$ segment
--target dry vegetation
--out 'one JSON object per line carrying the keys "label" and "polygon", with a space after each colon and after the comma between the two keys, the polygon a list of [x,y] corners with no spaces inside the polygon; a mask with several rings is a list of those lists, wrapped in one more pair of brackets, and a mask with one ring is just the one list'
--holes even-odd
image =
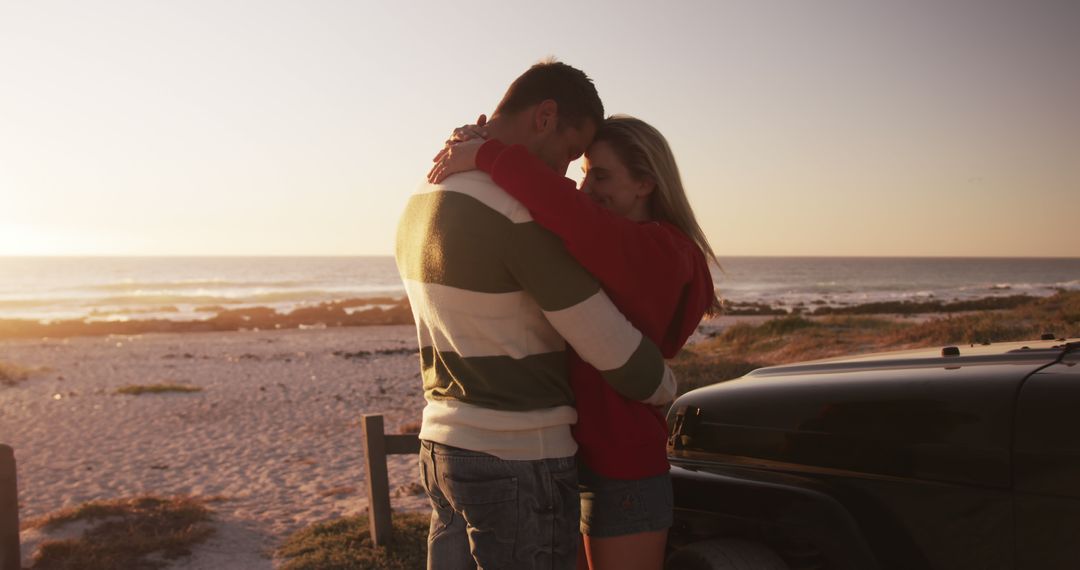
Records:
{"label": "dry vegetation", "polygon": [[191,385],[173,384],[153,384],[149,385],[134,385],[124,386],[116,390],[117,394],[135,395],[165,393],[189,393],[202,391],[201,387]]}
{"label": "dry vegetation", "polygon": [[168,561],[190,554],[192,547],[208,538],[214,531],[208,524],[211,514],[202,501],[188,497],[140,497],[136,498],[92,502],[57,512],[27,523],[26,528],[56,529],[68,523],[82,520],[92,523],[80,538],[48,541],[42,543],[32,566],[34,570],[57,569],[122,568],[126,570],[154,570],[170,566]]}
{"label": "dry vegetation", "polygon": [[277,552],[277,556],[286,560],[279,568],[287,570],[421,570],[426,567],[427,537],[430,519],[428,514],[397,514],[393,515],[393,542],[389,548],[372,546],[366,516],[349,517],[314,525],[304,529],[289,537]]}
{"label": "dry vegetation", "polygon": [[28,379],[35,374],[45,372],[48,370],[41,368],[29,367],[23,366],[9,362],[0,361],[0,386],[13,386]]}
{"label": "dry vegetation", "polygon": [[733,325],[718,335],[683,351],[673,365],[680,382],[680,393],[705,385],[738,377],[758,367],[846,355],[942,345],[1039,339],[1042,333],[1051,332],[1060,337],[1080,337],[1080,292],[1061,292],[1050,297],[1031,300],[1014,308],[949,315],[923,322],[906,322],[893,316],[829,316],[808,318],[800,316],[779,317],[756,326],[744,323]]}

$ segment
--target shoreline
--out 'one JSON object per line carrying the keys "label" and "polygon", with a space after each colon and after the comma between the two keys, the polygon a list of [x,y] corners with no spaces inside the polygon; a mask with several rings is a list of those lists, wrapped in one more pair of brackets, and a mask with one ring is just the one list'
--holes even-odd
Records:
{"label": "shoreline", "polygon": [[376,297],[323,302],[316,305],[297,308],[283,314],[270,307],[261,306],[237,309],[207,308],[216,312],[212,318],[193,320],[174,320],[160,319],[103,321],[99,320],[73,319],[48,322],[23,319],[0,319],[0,340],[19,338],[63,338],[112,335],[139,335],[157,333],[192,333],[329,328],[413,324],[410,306],[405,298]]}
{"label": "shoreline", "polygon": [[[146,319],[104,320],[72,319],[49,322],[21,319],[0,319],[0,340],[23,338],[70,338],[86,336],[129,335],[246,331],[319,329],[413,324],[411,308],[405,297],[376,297],[323,302],[282,313],[270,307],[260,306],[238,309],[206,307],[204,312],[215,312],[213,317],[195,320]],[[899,315],[929,317],[975,311],[1011,309],[1046,297],[1030,295],[986,296],[964,301],[943,301],[939,300],[871,302],[853,305],[833,306],[822,300],[790,306],[748,302],[728,302],[722,317],[762,317],[848,315]]]}

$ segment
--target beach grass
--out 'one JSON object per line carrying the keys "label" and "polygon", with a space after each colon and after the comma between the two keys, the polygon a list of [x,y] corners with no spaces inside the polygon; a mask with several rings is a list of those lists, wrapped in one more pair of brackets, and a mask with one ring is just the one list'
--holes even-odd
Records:
{"label": "beach grass", "polygon": [[363,515],[343,518],[316,524],[303,529],[288,537],[275,554],[284,561],[280,570],[421,570],[426,567],[427,537],[431,515],[412,513],[394,513],[393,518],[393,543],[387,547],[374,547],[371,543],[367,518]]}
{"label": "beach grass", "polygon": [[153,570],[168,567],[170,561],[190,554],[192,548],[213,534],[213,528],[208,523],[212,513],[201,500],[189,497],[164,497],[144,496],[133,498],[91,502],[53,513],[28,523],[25,527],[52,530],[76,521],[87,521],[90,525],[79,538],[46,541],[42,543],[31,567],[35,570],[92,568],[116,568]]}
{"label": "beach grass", "polygon": [[203,390],[200,386],[176,384],[150,384],[148,385],[130,385],[121,387],[116,390],[117,394],[135,395],[165,393],[186,393],[199,392]]}
{"label": "beach grass", "polygon": [[834,314],[909,314],[950,313],[1010,309],[1016,308],[1030,303],[1040,298],[1028,295],[1009,295],[1011,296],[988,297],[969,300],[948,302],[937,300],[913,301],[896,301],[874,302],[850,306],[838,307],[823,306],[815,308],[811,313],[815,315]]}
{"label": "beach grass", "polygon": [[19,383],[27,380],[35,374],[46,371],[47,370],[41,368],[24,366],[9,362],[0,361],[0,386],[13,386]]}
{"label": "beach grass", "polygon": [[746,323],[732,325],[714,337],[687,348],[671,363],[680,384],[680,393],[702,386],[739,377],[758,367],[849,355],[937,346],[979,344],[1039,339],[1043,333],[1053,333],[1057,338],[1080,337],[1080,292],[1062,292],[1049,297],[1032,298],[1012,308],[976,311],[959,314],[950,314],[921,322],[911,322],[889,316],[831,315],[818,317],[790,316],[776,318],[757,325]]}
{"label": "beach grass", "polygon": [[691,348],[686,348],[669,364],[675,373],[678,386],[677,395],[681,395],[691,390],[726,380],[740,377],[753,370],[767,365],[766,363],[754,362],[736,357],[728,357],[711,354]]}

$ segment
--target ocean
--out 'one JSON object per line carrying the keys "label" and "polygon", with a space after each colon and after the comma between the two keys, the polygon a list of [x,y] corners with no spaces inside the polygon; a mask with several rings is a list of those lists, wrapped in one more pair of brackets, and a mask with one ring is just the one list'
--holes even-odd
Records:
{"label": "ocean", "polygon": [[[211,317],[219,310],[265,306],[284,312],[329,301],[403,296],[404,290],[391,256],[379,257],[200,257],[118,258],[0,257],[0,319],[115,321],[146,319],[197,320]],[[885,301],[928,300],[949,301],[1015,295],[1047,296],[1058,290],[1080,290],[1080,258],[868,258],[814,257],[721,257],[722,271],[715,272],[714,279],[723,297],[734,304],[757,303],[779,308],[813,304],[839,306]]]}

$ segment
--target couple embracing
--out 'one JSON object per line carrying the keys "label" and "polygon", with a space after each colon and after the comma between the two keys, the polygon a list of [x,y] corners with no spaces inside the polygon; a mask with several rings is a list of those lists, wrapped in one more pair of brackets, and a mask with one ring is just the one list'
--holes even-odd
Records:
{"label": "couple embracing", "polygon": [[[691,211],[670,148],[658,131],[640,120],[624,116],[607,117],[593,83],[581,70],[550,60],[533,66],[513,82],[489,120],[458,129],[438,156],[425,184],[410,199],[398,228],[396,258],[417,325],[426,405],[421,428],[420,477],[433,508],[428,544],[428,569],[660,569],[672,513],[672,491],[665,451],[667,429],[662,410],[675,397],[675,379],[663,359],[674,357],[706,313],[718,307],[707,263],[716,259]],[[586,155],[583,188],[564,176],[569,164]]]}

